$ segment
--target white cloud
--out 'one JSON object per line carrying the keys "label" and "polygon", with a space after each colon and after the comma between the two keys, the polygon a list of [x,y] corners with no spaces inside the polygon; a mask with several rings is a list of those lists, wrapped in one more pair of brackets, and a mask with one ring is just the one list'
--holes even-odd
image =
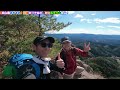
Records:
{"label": "white cloud", "polygon": [[120,35],[120,31],[118,30],[109,30],[111,29],[107,30],[107,32],[105,33],[115,35]]}
{"label": "white cloud", "polygon": [[97,18],[93,20],[97,23],[113,23],[117,24],[120,23],[120,18],[114,18],[112,17],[110,18],[101,19]]}
{"label": "white cloud", "polygon": [[91,32],[93,34],[97,34],[110,35],[120,35],[120,31],[118,30],[105,29],[101,29],[103,28],[96,30],[92,30],[88,31]]}
{"label": "white cloud", "polygon": [[112,28],[116,28],[120,29],[120,26],[106,26]]}
{"label": "white cloud", "polygon": [[80,20],[81,22],[86,21],[88,23],[92,23],[92,20],[90,19],[82,19]]}
{"label": "white cloud", "polygon": [[52,31],[48,31],[45,33],[54,34],[67,33],[71,34],[78,33],[89,33],[89,30],[84,29],[80,28],[72,29],[65,28],[67,29],[63,29],[59,31],[55,31],[51,30]]}
{"label": "white cloud", "polygon": [[78,14],[74,17],[77,18],[83,18],[83,16],[79,14]]}
{"label": "white cloud", "polygon": [[76,12],[74,11],[68,11],[68,14],[72,14]]}
{"label": "white cloud", "polygon": [[92,15],[96,15],[96,13],[92,13],[94,14],[90,14]]}
{"label": "white cloud", "polygon": [[96,26],[96,28],[105,28],[102,26]]}
{"label": "white cloud", "polygon": [[89,20],[88,18],[87,23],[92,23],[90,19]]}
{"label": "white cloud", "polygon": [[72,33],[70,34],[74,33],[72,34],[77,33],[89,33],[89,30],[83,29],[81,28],[77,29],[79,28],[76,29],[72,29],[66,30],[66,33]]}
{"label": "white cloud", "polygon": [[53,15],[57,17],[61,15],[58,14],[57,15]]}
{"label": "white cloud", "polygon": [[59,32],[55,30],[51,30],[44,33],[54,34]]}
{"label": "white cloud", "polygon": [[[110,35],[120,35],[120,31],[118,30],[109,29],[101,28],[96,30],[92,29],[78,28],[71,29],[65,28],[67,29],[63,29],[59,31],[50,30],[52,31],[47,31],[47,33],[54,34],[67,33],[72,34],[76,33],[80,33],[93,34],[97,34]],[[98,27],[100,27],[99,25]]]}
{"label": "white cloud", "polygon": [[118,30],[114,30],[116,29],[112,30],[114,29],[102,28],[101,29],[93,30],[95,31],[91,33],[97,34],[110,35],[120,35],[120,31]]}
{"label": "white cloud", "polygon": [[86,19],[82,19],[79,21],[83,22],[81,21],[86,21]]}

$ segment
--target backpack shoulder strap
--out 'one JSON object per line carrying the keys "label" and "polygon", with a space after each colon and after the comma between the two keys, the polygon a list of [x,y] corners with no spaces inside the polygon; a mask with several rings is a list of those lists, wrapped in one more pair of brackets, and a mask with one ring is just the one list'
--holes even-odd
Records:
{"label": "backpack shoulder strap", "polygon": [[36,78],[39,78],[41,73],[41,71],[39,65],[35,63],[33,63],[32,66],[33,66],[35,70],[35,74]]}
{"label": "backpack shoulder strap", "polygon": [[65,52],[62,50],[60,53],[61,58],[64,60],[66,59]]}
{"label": "backpack shoulder strap", "polygon": [[65,64],[65,68],[67,66],[66,59],[66,55],[64,51],[62,50],[60,53],[60,55],[63,60]]}
{"label": "backpack shoulder strap", "polygon": [[76,54],[76,48],[74,47],[73,46],[72,51],[74,54],[75,56]]}

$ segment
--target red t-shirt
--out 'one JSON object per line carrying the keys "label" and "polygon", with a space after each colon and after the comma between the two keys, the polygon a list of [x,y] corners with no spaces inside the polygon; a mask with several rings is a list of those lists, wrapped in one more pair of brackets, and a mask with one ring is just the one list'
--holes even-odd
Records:
{"label": "red t-shirt", "polygon": [[[63,51],[60,52],[64,52],[65,55],[65,58],[66,58],[66,66],[64,72],[65,74],[71,74],[75,72],[77,65],[76,65],[76,56],[82,56],[82,57],[87,57],[88,56],[88,53],[83,51],[84,51],[78,48],[74,48],[74,52],[73,49],[69,50],[69,51],[67,51],[62,49]],[[60,55],[61,55],[61,54]],[[62,56],[61,56],[62,57]]]}

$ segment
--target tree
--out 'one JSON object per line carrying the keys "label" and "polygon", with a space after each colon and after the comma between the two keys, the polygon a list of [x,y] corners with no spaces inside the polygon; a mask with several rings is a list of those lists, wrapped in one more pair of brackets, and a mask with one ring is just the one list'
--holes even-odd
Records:
{"label": "tree", "polygon": [[[57,31],[64,28],[65,27],[66,27],[71,24],[73,23],[67,22],[69,23],[65,24],[62,22],[57,22],[57,19],[52,15],[41,15],[40,17],[33,15],[2,15],[4,16],[0,16],[0,37],[3,37],[1,38],[0,39],[0,47],[4,47],[4,50],[5,50],[9,51],[7,52],[11,54],[18,53],[32,53],[31,45],[33,40],[36,36],[41,36],[45,33],[44,32],[51,30],[57,30]],[[1,54],[3,50],[1,49],[0,48]]]}
{"label": "tree", "polygon": [[14,39],[16,36],[18,41],[18,39],[20,40],[24,38],[26,37],[24,36],[28,36],[26,34],[31,31],[35,32],[39,32],[38,36],[39,35],[43,35],[44,33],[45,32],[51,30],[57,30],[57,31],[64,28],[65,27],[66,27],[71,24],[73,23],[67,22],[69,23],[65,24],[62,22],[60,23],[59,21],[58,23],[56,17],[55,19],[53,15],[43,15],[40,17],[35,16],[31,15],[7,15],[5,16],[0,16],[0,32],[7,32],[5,31],[9,32],[10,35],[8,36],[12,37],[13,35]]}
{"label": "tree", "polygon": [[50,30],[54,30],[59,31],[59,30],[64,28],[65,27],[66,27],[71,24],[73,24],[69,22],[66,24],[58,22],[57,21],[56,17],[55,19],[53,15],[44,15],[41,17],[40,18],[40,14],[37,21],[38,22],[39,28],[39,34],[40,36],[44,34],[43,33]]}

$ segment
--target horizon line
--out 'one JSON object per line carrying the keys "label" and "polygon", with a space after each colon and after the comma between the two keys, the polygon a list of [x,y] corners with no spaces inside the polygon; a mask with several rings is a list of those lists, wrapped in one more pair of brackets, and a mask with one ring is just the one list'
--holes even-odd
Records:
{"label": "horizon line", "polygon": [[100,34],[88,33],[44,33],[47,34],[86,34],[99,35],[120,35],[120,34]]}

